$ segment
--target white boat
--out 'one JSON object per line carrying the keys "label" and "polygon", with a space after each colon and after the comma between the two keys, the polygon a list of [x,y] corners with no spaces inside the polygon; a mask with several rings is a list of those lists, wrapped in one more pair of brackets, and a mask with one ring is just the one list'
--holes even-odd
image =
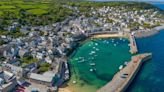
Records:
{"label": "white boat", "polygon": [[80,61],[77,62],[81,63],[85,61],[84,59]]}
{"label": "white boat", "polygon": [[93,72],[93,69],[90,69],[90,72]]}
{"label": "white boat", "polygon": [[92,55],[93,54],[97,53],[95,51],[91,51]]}
{"label": "white boat", "polygon": [[98,50],[100,49],[96,48],[97,51],[100,51]]}
{"label": "white boat", "polygon": [[128,63],[129,62],[124,62],[124,65],[127,65]]}
{"label": "white boat", "polygon": [[90,63],[91,66],[95,66],[97,64],[94,63]]}
{"label": "white boat", "polygon": [[96,47],[98,44],[99,43],[95,43]]}
{"label": "white boat", "polygon": [[123,65],[120,65],[119,70],[123,69]]}

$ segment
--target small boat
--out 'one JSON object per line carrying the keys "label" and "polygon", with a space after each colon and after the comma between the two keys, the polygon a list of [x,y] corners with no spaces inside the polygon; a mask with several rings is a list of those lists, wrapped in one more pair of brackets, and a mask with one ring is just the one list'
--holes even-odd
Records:
{"label": "small boat", "polygon": [[81,63],[85,61],[84,59],[82,60],[77,62],[80,63]]}
{"label": "small boat", "polygon": [[127,65],[128,63],[129,62],[125,62],[124,65]]}
{"label": "small boat", "polygon": [[90,72],[93,72],[93,69],[90,69]]}
{"label": "small boat", "polygon": [[79,58],[75,58],[76,62],[78,59]]}
{"label": "small boat", "polygon": [[91,66],[95,66],[97,64],[94,63],[90,63]]}
{"label": "small boat", "polygon": [[100,51],[98,50],[100,49],[96,48],[97,51]]}
{"label": "small boat", "polygon": [[91,51],[92,55],[93,54],[97,53],[95,51]]}
{"label": "small boat", "polygon": [[120,65],[119,70],[123,69],[123,65]]}
{"label": "small boat", "polygon": [[96,47],[98,44],[99,43],[95,43]]}

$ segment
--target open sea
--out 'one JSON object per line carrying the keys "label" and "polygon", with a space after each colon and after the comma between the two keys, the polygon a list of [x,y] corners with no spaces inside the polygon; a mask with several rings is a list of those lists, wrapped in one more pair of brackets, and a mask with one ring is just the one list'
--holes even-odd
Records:
{"label": "open sea", "polygon": [[[116,72],[117,72],[120,65],[124,64],[125,61],[129,61],[131,56],[129,52],[129,48],[128,43],[130,42],[126,39],[114,39],[114,41],[111,39],[98,39],[96,40],[88,41],[77,49],[72,55],[70,58],[71,74],[71,78],[69,82],[68,83],[72,90],[73,88],[73,92],[94,92],[101,87],[110,81]],[[157,34],[150,37],[137,39],[137,45],[140,53],[148,52],[152,52],[153,56],[152,59],[144,63],[140,70],[133,81],[132,82],[130,86],[128,87],[127,92],[164,92],[164,30]],[[152,3],[156,6],[162,9],[164,9],[164,4],[154,3]]]}

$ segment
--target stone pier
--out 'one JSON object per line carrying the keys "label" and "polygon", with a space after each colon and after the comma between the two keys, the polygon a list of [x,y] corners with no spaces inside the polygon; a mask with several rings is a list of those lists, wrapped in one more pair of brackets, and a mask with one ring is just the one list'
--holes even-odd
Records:
{"label": "stone pier", "polygon": [[139,70],[143,62],[151,58],[152,56],[152,54],[150,53],[146,53],[144,54],[140,54],[132,57],[131,61],[122,69],[117,73],[116,73],[111,81],[97,91],[98,92],[124,92],[130,84]]}

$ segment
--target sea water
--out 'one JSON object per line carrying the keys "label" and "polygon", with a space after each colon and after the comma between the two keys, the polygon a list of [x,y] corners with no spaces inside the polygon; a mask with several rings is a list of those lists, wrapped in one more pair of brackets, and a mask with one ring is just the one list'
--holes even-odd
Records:
{"label": "sea water", "polygon": [[129,42],[127,39],[117,38],[119,39],[98,39],[89,41],[84,44],[78,48],[70,58],[71,76],[71,78],[68,84],[72,87],[70,88],[73,89],[73,92],[94,92],[98,89],[105,85],[107,83],[113,78],[114,74],[118,72],[119,70],[119,66],[124,64],[126,61],[130,61],[131,57],[131,55],[129,51],[130,47],[128,46]]}

